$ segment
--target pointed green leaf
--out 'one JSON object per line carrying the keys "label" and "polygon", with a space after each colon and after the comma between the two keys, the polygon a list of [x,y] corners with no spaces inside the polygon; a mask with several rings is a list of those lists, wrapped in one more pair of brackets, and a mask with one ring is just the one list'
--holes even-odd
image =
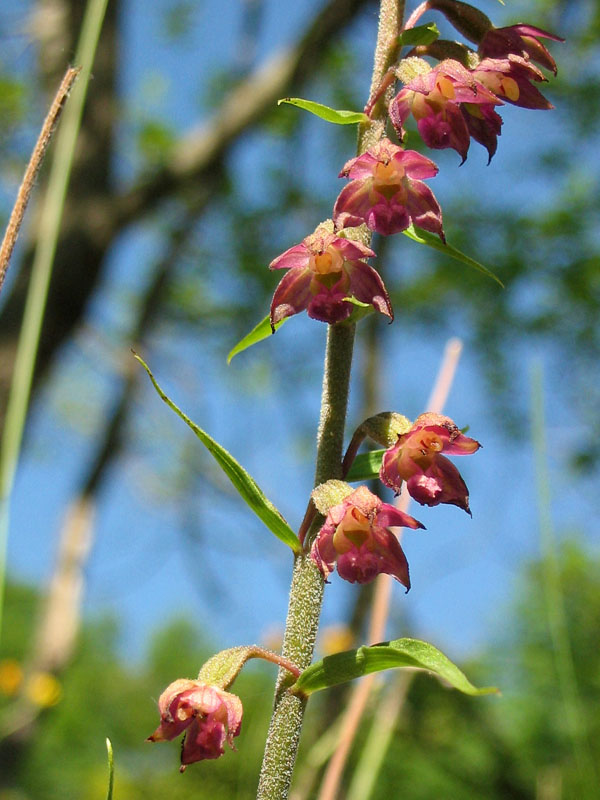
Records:
{"label": "pointed green leaf", "polygon": [[[271,336],[273,332],[271,328],[270,317],[268,315],[262,320],[234,346],[227,356],[228,365],[236,355],[255,344]],[[289,318],[285,318],[275,324],[275,331]]]}
{"label": "pointed green leaf", "polygon": [[411,225],[403,233],[414,241],[426,245],[459,261],[483,273],[496,282],[504,289],[504,284],[493,272],[483,265],[450,245],[442,242],[437,235]]}
{"label": "pointed green leaf", "polygon": [[423,45],[427,45],[439,38],[440,32],[435,23],[431,23],[404,30],[399,39],[401,46],[410,45],[414,46]]}
{"label": "pointed green leaf", "polygon": [[287,97],[279,100],[278,105],[283,103],[290,104],[303,109],[333,124],[344,125],[360,123],[370,121],[365,113],[346,110],[336,110],[322,104],[300,98],[295,98]]}
{"label": "pointed green leaf", "polygon": [[355,459],[345,479],[349,482],[366,481],[378,478],[382,459],[385,449],[379,449],[365,453],[359,454]]}
{"label": "pointed green leaf", "polygon": [[469,695],[481,695],[499,692],[495,687],[476,688],[456,666],[447,657],[431,644],[413,639],[403,638],[371,646],[365,646],[329,656],[313,664],[303,672],[291,690],[296,693],[308,695],[326,688],[343,683],[368,674],[396,667],[410,667],[428,671],[460,691]]}
{"label": "pointed green leaf", "polygon": [[140,356],[134,352],[134,356],[147,372],[158,394],[165,403],[189,426],[215,459],[240,495],[259,518],[278,538],[286,544],[297,554],[301,549],[298,538],[278,510],[264,494],[254,480],[233,457],[232,455],[187,417],[163,391],[157,382],[149,368]]}

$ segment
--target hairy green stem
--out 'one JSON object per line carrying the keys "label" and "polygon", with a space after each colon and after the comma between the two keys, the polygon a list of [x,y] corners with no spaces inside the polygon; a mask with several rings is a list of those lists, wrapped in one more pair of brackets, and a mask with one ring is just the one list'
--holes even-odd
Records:
{"label": "hairy green stem", "polygon": [[[338,324],[329,326],[325,361],[320,420],[318,429],[315,486],[333,478],[341,478],[344,434],[355,331],[355,325]],[[306,699],[290,694],[287,690],[294,680],[286,670],[280,670],[276,685],[274,707],[268,734],[256,800],[284,800],[288,797],[306,703]],[[324,583],[320,572],[308,553],[304,552],[295,558],[282,655],[302,670],[306,669],[312,661],[322,602]],[[404,11],[404,0],[381,0],[380,16],[371,90],[373,96],[398,54],[398,39]],[[384,136],[388,91],[374,104],[371,121],[359,126],[358,153],[362,153]],[[366,229],[361,236],[366,240],[371,238]],[[310,530],[305,547],[310,545]]]}
{"label": "hairy green stem", "polygon": [[[355,329],[354,325],[339,325],[329,325],[325,363],[315,478],[315,486],[330,478],[340,477],[343,441]],[[261,800],[284,800],[288,796],[306,703],[306,699],[288,693],[287,689],[294,682],[288,671],[280,670],[276,686],[274,708],[267,740],[257,797]],[[320,572],[308,553],[301,553],[295,560],[282,654],[303,671],[311,664],[321,609],[324,583]]]}

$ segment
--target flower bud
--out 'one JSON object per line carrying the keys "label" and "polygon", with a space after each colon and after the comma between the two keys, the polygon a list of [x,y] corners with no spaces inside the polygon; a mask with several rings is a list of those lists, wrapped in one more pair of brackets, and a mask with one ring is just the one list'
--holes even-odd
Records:
{"label": "flower bud", "polygon": [[158,703],[161,720],[159,725],[147,741],[158,742],[173,739],[185,732],[181,755],[181,772],[187,765],[201,760],[218,758],[223,755],[225,741],[233,749],[233,738],[240,734],[243,709],[239,698],[215,686],[208,685],[199,681],[180,679],[169,685],[160,697]]}

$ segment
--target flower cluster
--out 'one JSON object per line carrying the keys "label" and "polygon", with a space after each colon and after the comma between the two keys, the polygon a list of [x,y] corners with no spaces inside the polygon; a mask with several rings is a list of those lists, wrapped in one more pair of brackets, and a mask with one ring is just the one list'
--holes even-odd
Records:
{"label": "flower cluster", "polygon": [[[486,15],[468,4],[457,0],[427,0],[411,15],[406,27],[413,27],[423,12],[434,9],[444,14],[459,32],[478,46],[477,51],[459,43],[440,40],[416,47],[389,73],[364,110],[369,113],[394,79],[404,84],[388,105],[388,116],[402,144],[409,116],[415,119],[420,138],[432,149],[454,148],[465,162],[472,138],[486,148],[489,162],[495,154],[503,122],[497,110],[507,102],[527,109],[549,109],[553,107],[534,84],[547,80],[538,65],[556,74],[556,63],[540,39],[563,40],[534,26],[520,24],[496,29]],[[276,288],[271,305],[270,320],[273,331],[277,323],[304,310],[313,318],[331,324],[355,318],[369,307],[393,320],[393,313],[387,291],[379,274],[365,260],[376,255],[350,230],[362,226],[385,237],[408,229],[411,224],[438,236],[445,243],[441,208],[425,180],[435,177],[439,169],[430,159],[385,138],[345,164],[339,175],[350,180],[334,203],[332,219],[318,226],[314,233],[273,260],[269,268],[288,270]],[[422,56],[433,57],[440,62],[432,67]]]}
{"label": "flower cluster", "polygon": [[[311,555],[326,580],[336,565],[339,576],[351,582],[365,583],[371,581],[380,573],[390,574],[409,590],[410,584],[408,563],[398,540],[389,527],[425,528],[422,523],[391,505],[383,502],[366,487],[361,486],[329,509],[323,526],[312,544]],[[410,495],[421,505],[453,504],[470,513],[467,486],[456,468],[443,453],[450,455],[467,455],[475,453],[480,447],[479,442],[462,434],[450,418],[436,413],[426,413],[419,416],[407,432],[398,436],[397,440],[383,455],[380,476],[382,482],[399,494],[404,481]]]}
{"label": "flower cluster", "polygon": [[[529,109],[552,109],[552,105],[531,82],[546,82],[544,74],[532,61],[556,73],[556,65],[549,52],[539,39],[549,38],[559,42],[563,39],[533,26],[523,25],[495,28],[485,16],[466,4],[445,0],[435,0],[427,5],[442,11],[459,30],[478,42],[478,52],[452,42],[437,41],[430,47],[415,48],[420,54],[439,56],[447,52],[452,55],[433,68],[419,56],[406,59],[398,66],[397,75],[404,85],[388,106],[390,119],[401,140],[405,134],[404,123],[411,114],[416,121],[419,134],[427,146],[433,149],[454,148],[465,161],[471,138],[486,147],[490,161],[497,149],[497,138],[501,132],[502,120],[495,108],[507,102]],[[465,30],[465,8],[476,14],[477,24]]]}

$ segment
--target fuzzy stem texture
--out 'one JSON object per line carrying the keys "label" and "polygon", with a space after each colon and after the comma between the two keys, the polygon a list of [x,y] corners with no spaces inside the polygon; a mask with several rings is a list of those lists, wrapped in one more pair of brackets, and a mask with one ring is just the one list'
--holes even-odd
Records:
{"label": "fuzzy stem texture", "polygon": [[[315,486],[334,478],[341,478],[343,443],[355,331],[355,325],[338,324],[329,326],[325,361],[320,420],[318,431]],[[284,800],[288,797],[306,703],[306,699],[290,694],[287,690],[294,680],[288,671],[280,670],[276,685],[274,707],[268,734],[256,800]],[[295,558],[282,655],[302,670],[306,669],[312,661],[322,602],[324,583],[320,572],[308,553],[304,552]],[[404,11],[404,0],[382,0],[371,89],[373,95],[398,55],[398,39]],[[385,135],[386,108],[389,95],[387,91],[374,106],[371,121],[359,127],[358,154],[362,154]],[[370,237],[366,229],[362,237],[367,241]],[[310,544],[310,533],[306,542],[306,550]]]}

